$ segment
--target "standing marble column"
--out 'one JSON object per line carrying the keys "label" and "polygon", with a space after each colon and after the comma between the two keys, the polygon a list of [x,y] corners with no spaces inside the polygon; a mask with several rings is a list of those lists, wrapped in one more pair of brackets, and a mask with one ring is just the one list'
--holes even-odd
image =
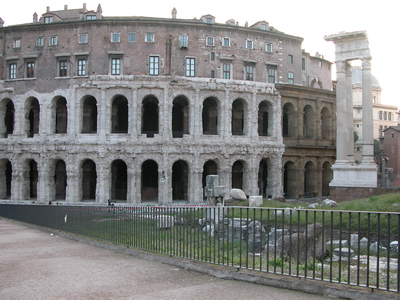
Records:
{"label": "standing marble column", "polygon": [[[347,157],[348,163],[353,164],[355,163],[354,154],[354,123],[353,108],[353,104],[352,93],[353,95],[352,86],[352,74],[351,67],[350,63],[346,62],[345,65],[345,77],[346,83],[345,81],[346,87],[345,85],[346,91],[346,114],[347,140],[345,143],[347,147]],[[342,121],[339,119],[340,123]]]}
{"label": "standing marble column", "polygon": [[373,111],[372,92],[371,69],[371,58],[369,57],[362,60],[362,127],[362,164],[375,164],[373,157],[374,150],[373,131]]}

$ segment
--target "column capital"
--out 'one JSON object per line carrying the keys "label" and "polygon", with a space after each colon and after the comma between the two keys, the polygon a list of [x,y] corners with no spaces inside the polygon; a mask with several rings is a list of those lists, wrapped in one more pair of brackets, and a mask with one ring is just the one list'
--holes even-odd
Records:
{"label": "column capital", "polygon": [[362,70],[370,70],[371,68],[371,63],[372,57],[368,56],[370,57],[363,58],[362,61]]}

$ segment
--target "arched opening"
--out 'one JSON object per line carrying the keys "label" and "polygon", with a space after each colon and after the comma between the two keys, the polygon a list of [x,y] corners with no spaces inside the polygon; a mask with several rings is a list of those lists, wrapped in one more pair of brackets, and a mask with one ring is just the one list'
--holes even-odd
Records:
{"label": "arched opening", "polygon": [[0,162],[0,199],[9,199],[11,196],[11,189],[12,171],[12,167],[11,162],[7,159],[1,159]]}
{"label": "arched opening", "polygon": [[112,103],[112,110],[111,119],[112,127],[111,132],[114,133],[128,133],[128,101],[126,97],[122,96],[116,96]]}
{"label": "arched opening", "polygon": [[304,173],[304,196],[309,198],[314,197],[317,195],[316,186],[316,168],[314,163],[310,161],[306,163]]}
{"label": "arched opening", "polygon": [[269,195],[268,186],[268,163],[266,159],[262,159],[259,164],[258,179],[258,184],[259,194],[263,196],[263,198],[267,198],[272,195]]}
{"label": "arched opening", "polygon": [[283,137],[295,137],[295,110],[293,104],[289,103],[287,103],[283,106],[282,117],[282,133]]}
{"label": "arched opening", "polygon": [[243,171],[244,169],[243,164],[241,161],[237,161],[233,164],[232,168],[232,172],[231,177],[232,175],[232,188],[243,189]]}
{"label": "arched opening", "polygon": [[35,160],[30,160],[29,165],[29,187],[30,191],[29,193],[29,197],[35,199],[37,198],[37,194],[38,176],[38,166]]}
{"label": "arched opening", "polygon": [[29,137],[33,137],[34,135],[39,133],[40,113],[40,108],[39,104],[38,99],[34,98],[29,98],[27,103],[28,113],[28,132],[27,136]]}
{"label": "arched opening", "polygon": [[172,133],[174,138],[179,138],[183,137],[183,134],[188,134],[189,132],[189,121],[188,106],[188,102],[186,98],[182,96],[180,96],[175,98],[173,102],[172,115]]}
{"label": "arched opening", "polygon": [[173,200],[188,200],[188,165],[185,161],[181,160],[178,160],[173,164],[172,169],[172,194]]}
{"label": "arched opening", "polygon": [[82,167],[82,200],[85,201],[95,201],[96,197],[97,174],[96,169],[96,165],[92,160],[88,159],[83,162]]}
{"label": "arched opening", "polygon": [[142,187],[142,191],[141,193],[142,197],[142,201],[157,201],[158,197],[158,165],[155,161],[151,160],[147,160],[142,164],[141,177]]}
{"label": "arched opening", "polygon": [[202,118],[203,134],[206,135],[217,135],[218,133],[218,108],[216,100],[213,98],[209,97],[204,100],[203,105]]}
{"label": "arched opening", "polygon": [[322,196],[329,196],[330,194],[330,190],[329,183],[332,181],[333,177],[333,172],[331,168],[331,164],[329,162],[325,162],[323,165],[322,178]]}
{"label": "arched opening", "polygon": [[55,183],[55,199],[58,200],[65,200],[66,198],[67,178],[66,165],[64,161],[62,160],[58,160],[55,165],[55,173],[54,177]]}
{"label": "arched opening", "polygon": [[306,138],[315,138],[315,121],[314,112],[313,108],[309,105],[307,105],[304,107],[303,114],[303,137]]}
{"label": "arched opening", "polygon": [[68,114],[67,113],[67,102],[65,98],[61,97],[57,99],[56,103],[56,107],[55,114],[56,112],[55,119],[55,133],[67,133]]}
{"label": "arched opening", "polygon": [[0,122],[0,133],[1,137],[5,137],[6,138],[9,134],[13,134],[14,126],[14,115],[15,111],[13,102],[9,99],[4,99],[0,104],[0,121],[2,118],[3,122]]}
{"label": "arched opening", "polygon": [[[218,167],[215,161],[211,160],[210,160],[206,162],[205,163],[203,166],[203,170],[202,181],[203,191],[205,190],[204,189],[206,185],[206,177],[209,175],[218,175]],[[204,195],[204,191],[203,193],[203,197]]]}
{"label": "arched opening", "polygon": [[111,200],[115,200],[126,201],[127,199],[127,184],[128,182],[127,177],[128,179],[127,172],[127,167],[126,163],[122,160],[116,160],[112,162],[111,173]]}
{"label": "arched opening", "polygon": [[332,119],[328,108],[324,107],[321,112],[321,138],[324,139],[331,139],[332,137]]}
{"label": "arched opening", "polygon": [[269,117],[273,115],[270,113],[271,109],[271,104],[266,102],[267,101],[264,101],[259,104],[258,115],[258,135],[261,136],[267,136],[271,135],[272,131],[272,123],[273,125],[272,118]]}
{"label": "arched opening", "polygon": [[154,134],[158,134],[159,132],[159,116],[158,99],[154,96],[149,96],[145,97],[142,103],[143,107],[142,108],[142,132],[143,134],[147,134],[147,137],[154,137]]}
{"label": "arched opening", "polygon": [[242,101],[238,99],[233,102],[232,107],[232,116],[231,125],[232,135],[243,135],[244,133],[244,109]]}
{"label": "arched opening", "polygon": [[82,129],[82,133],[97,133],[97,114],[98,116],[97,107],[97,99],[92,96],[87,96],[84,100],[83,104],[83,108]]}
{"label": "arched opening", "polygon": [[284,168],[284,185],[283,183],[284,190],[284,194],[285,198],[289,199],[292,198],[296,198],[296,171],[295,164],[291,161],[289,161],[285,163]]}

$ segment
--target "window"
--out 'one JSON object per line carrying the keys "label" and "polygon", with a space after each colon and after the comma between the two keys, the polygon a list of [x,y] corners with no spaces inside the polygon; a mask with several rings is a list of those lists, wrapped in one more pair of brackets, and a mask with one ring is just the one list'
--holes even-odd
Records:
{"label": "window", "polygon": [[266,28],[266,24],[261,24],[260,27],[261,30],[266,30],[267,26]]}
{"label": "window", "polygon": [[390,112],[388,112],[388,120],[391,121],[392,119],[392,113]]}
{"label": "window", "polygon": [[206,20],[207,25],[208,24],[212,24],[212,20],[214,19],[210,18],[207,17]]}
{"label": "window", "polygon": [[93,20],[97,19],[96,15],[87,15],[86,18],[86,20]]}
{"label": "window", "polygon": [[395,153],[395,147],[393,146],[391,146],[391,153]]}
{"label": "window", "polygon": [[135,32],[132,32],[128,33],[128,42],[136,42],[136,34]]}
{"label": "window", "polygon": [[384,120],[387,120],[387,112],[385,111],[383,116]]}
{"label": "window", "polygon": [[322,62],[323,61],[319,61],[319,66],[321,69],[323,65]]}
{"label": "window", "polygon": [[306,68],[306,63],[305,58],[302,58],[302,70],[305,70]]}
{"label": "window", "polygon": [[277,70],[276,66],[269,66],[271,65],[267,66],[268,77],[267,82],[270,83],[275,83],[276,81],[276,68]]}
{"label": "window", "polygon": [[87,74],[87,60],[85,59],[78,59],[77,68],[78,66],[77,75],[80,76],[86,76]]}
{"label": "window", "polygon": [[231,79],[231,64],[227,63],[223,63],[222,70],[223,68],[223,73],[222,75],[223,79]]}
{"label": "window", "polygon": [[50,36],[49,45],[52,46],[57,45],[57,36],[52,36],[51,38]]}
{"label": "window", "polygon": [[230,46],[230,38],[226,37],[224,37],[222,41],[222,45],[224,46],[228,46],[226,47]]}
{"label": "window", "polygon": [[53,17],[51,16],[46,16],[48,17],[44,17],[44,23],[49,24],[47,23],[52,23],[53,21]]}
{"label": "window", "polygon": [[149,59],[149,74],[152,75],[159,75],[159,56],[150,56]]}
{"label": "window", "polygon": [[215,78],[215,70],[211,70],[210,78],[211,76],[211,78]]}
{"label": "window", "polygon": [[394,136],[394,132],[391,133],[391,138],[394,139],[395,135]]}
{"label": "window", "polygon": [[111,75],[121,75],[121,58],[112,58],[111,61]]}
{"label": "window", "polygon": [[294,84],[294,73],[292,72],[288,72],[288,84]]}
{"label": "window", "polygon": [[86,33],[81,33],[83,34],[79,34],[79,42],[80,44],[87,43],[88,43],[88,34]]}
{"label": "window", "polygon": [[180,48],[187,48],[188,46],[188,39],[187,35],[180,35],[179,38],[179,44]]}
{"label": "window", "polygon": [[155,40],[155,35],[156,34],[147,32],[145,35],[145,42],[154,42]]}
{"label": "window", "polygon": [[120,33],[114,33],[116,32],[112,33],[111,34],[111,42],[120,42]]}
{"label": "window", "polygon": [[383,114],[382,111],[379,111],[379,120],[383,120],[382,119]]}
{"label": "window", "polygon": [[26,65],[26,73],[27,71],[26,76],[28,78],[34,78],[35,76],[35,62],[27,62]]}
{"label": "window", "polygon": [[17,77],[17,64],[15,63],[10,63],[9,66],[9,79],[16,79]]}
{"label": "window", "polygon": [[272,43],[266,43],[265,46],[265,51],[271,53],[272,53]]}
{"label": "window", "polygon": [[214,46],[214,37],[206,37],[206,45],[209,46]]}
{"label": "window", "polygon": [[249,80],[252,81],[253,79],[254,66],[250,65],[246,65],[245,68],[245,80]]}
{"label": "window", "polygon": [[253,41],[251,40],[246,40],[246,48],[249,49],[253,49]]}
{"label": "window", "polygon": [[195,75],[195,58],[186,58],[186,76],[189,77],[194,77]]}
{"label": "window", "polygon": [[293,55],[289,54],[288,57],[288,62],[289,64],[293,64]]}
{"label": "window", "polygon": [[38,37],[36,41],[36,46],[42,47],[43,45],[44,47],[44,38],[42,37]]}
{"label": "window", "polygon": [[216,60],[215,59],[215,52],[211,52],[210,55],[211,62],[212,61]]}
{"label": "window", "polygon": [[68,64],[67,60],[60,60],[59,63],[59,71],[58,73],[59,77],[66,77],[67,75]]}
{"label": "window", "polygon": [[21,46],[21,39],[19,38],[17,38],[13,40],[13,48],[20,48]]}

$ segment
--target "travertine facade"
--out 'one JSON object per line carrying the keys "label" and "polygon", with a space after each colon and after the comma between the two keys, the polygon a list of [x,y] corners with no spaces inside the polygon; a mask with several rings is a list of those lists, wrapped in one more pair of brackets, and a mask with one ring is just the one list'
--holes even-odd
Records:
{"label": "travertine facade", "polygon": [[47,11],[39,20],[35,14],[32,23],[0,28],[1,67],[0,96],[0,119],[4,120],[0,126],[0,199],[44,202],[53,201],[107,203],[107,199],[129,204],[142,204],[156,201],[161,204],[204,202],[205,176],[216,173],[228,196],[230,188],[241,188],[248,194],[281,198],[284,194],[297,197],[330,193],[325,189],[331,178],[330,167],[334,161],[335,96],[331,90],[330,63],[319,56],[311,56],[300,49],[302,38],[280,33],[263,20],[249,27],[240,27],[232,20],[219,25],[211,15],[192,20],[177,19],[175,9],[170,19],[135,17],[103,17],[101,7],[92,12],[85,7],[81,9]]}

